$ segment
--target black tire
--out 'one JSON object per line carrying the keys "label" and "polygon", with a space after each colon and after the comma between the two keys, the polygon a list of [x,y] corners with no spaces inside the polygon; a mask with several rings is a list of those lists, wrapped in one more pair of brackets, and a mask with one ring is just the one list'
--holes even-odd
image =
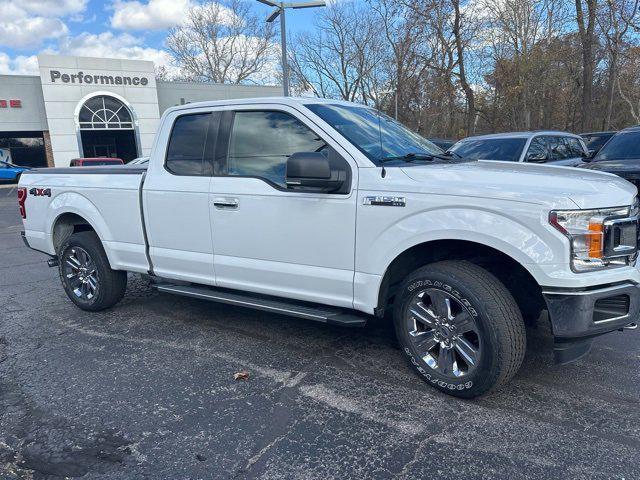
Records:
{"label": "black tire", "polygon": [[[520,310],[513,297],[503,284],[493,275],[479,266],[466,261],[443,261],[419,268],[408,276],[402,283],[397,293],[394,308],[394,320],[397,337],[412,367],[427,383],[448,394],[459,397],[472,398],[491,392],[508,382],[518,370],[523,360],[526,346],[525,326]],[[448,330],[442,333],[442,317],[438,316],[437,329],[421,322],[416,323],[415,306],[438,297],[447,298],[446,303],[452,325],[457,321],[451,314],[451,304],[455,304],[467,325],[472,320],[474,330],[466,334],[472,337],[466,344],[472,343],[478,357],[470,357],[475,363],[469,363],[467,372],[461,371],[460,365],[466,366],[465,359],[461,356],[456,343],[460,337]],[[443,344],[447,346],[443,355],[450,355],[455,362],[455,373],[449,370],[447,375],[441,374],[440,355]],[[417,337],[424,333],[435,335],[428,344],[433,350],[424,352]],[[411,325],[422,324],[421,331]],[[437,352],[437,362],[431,352]],[[432,305],[427,311],[432,311],[436,305]],[[446,337],[447,344],[439,342]],[[457,373],[462,376],[453,379]],[[447,363],[443,358],[442,365]]]}
{"label": "black tire", "polygon": [[[112,307],[122,299],[125,293],[127,284],[127,273],[123,271],[112,270],[101,242],[97,235],[91,231],[73,233],[59,251],[58,255],[59,261],[59,272],[62,284],[66,293],[73,303],[84,311],[99,311]],[[92,275],[91,279],[95,287],[92,294],[79,293],[78,283],[83,283],[78,280],[76,264],[77,260],[75,255],[83,252],[83,258],[88,257],[91,272],[82,273]]]}

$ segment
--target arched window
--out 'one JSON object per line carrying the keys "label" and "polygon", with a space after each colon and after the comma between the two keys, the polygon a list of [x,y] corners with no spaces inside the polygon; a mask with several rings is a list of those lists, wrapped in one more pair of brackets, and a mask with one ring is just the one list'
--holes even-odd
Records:
{"label": "arched window", "polygon": [[79,125],[81,130],[92,129],[120,129],[129,130],[133,129],[133,124],[131,114],[127,107],[123,103],[117,99],[109,96],[96,96],[87,100],[82,107],[79,113]]}

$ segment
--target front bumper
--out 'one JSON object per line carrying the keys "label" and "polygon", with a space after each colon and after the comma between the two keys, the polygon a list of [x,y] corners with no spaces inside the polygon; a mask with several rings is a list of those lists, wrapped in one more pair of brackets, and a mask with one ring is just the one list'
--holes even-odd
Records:
{"label": "front bumper", "polygon": [[632,282],[625,282],[619,284],[595,287],[579,290],[544,288],[543,292],[552,326],[555,339],[554,352],[556,363],[566,363],[577,360],[589,352],[594,337],[616,330],[621,329],[637,321],[640,314],[640,285]]}

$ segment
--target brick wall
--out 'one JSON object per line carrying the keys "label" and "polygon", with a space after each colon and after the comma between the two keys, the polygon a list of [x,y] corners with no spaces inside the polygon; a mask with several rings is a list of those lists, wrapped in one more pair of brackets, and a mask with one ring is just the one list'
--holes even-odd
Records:
{"label": "brick wall", "polygon": [[53,167],[55,166],[53,157],[53,153],[51,143],[49,132],[50,131],[43,131],[43,136],[46,155],[47,165],[49,167]]}

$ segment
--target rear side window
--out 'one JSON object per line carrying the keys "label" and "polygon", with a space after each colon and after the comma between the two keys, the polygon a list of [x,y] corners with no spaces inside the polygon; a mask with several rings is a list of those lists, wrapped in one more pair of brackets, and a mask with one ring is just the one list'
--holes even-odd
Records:
{"label": "rear side window", "polygon": [[584,157],[586,154],[580,140],[576,138],[572,137],[565,137],[565,141],[567,145],[569,152],[570,156],[574,158],[580,157]]}
{"label": "rear side window", "polygon": [[326,143],[304,124],[288,113],[273,111],[239,111],[235,114],[229,146],[228,161],[228,175],[259,177],[286,188],[285,175],[286,161],[291,154],[298,152],[308,152],[321,151],[326,147]]}
{"label": "rear side window", "polygon": [[572,157],[572,156],[566,143],[564,137],[553,136],[546,137],[550,150],[551,160],[562,160],[567,159]]}
{"label": "rear side window", "polygon": [[449,150],[467,159],[478,160],[519,161],[523,149],[526,142],[525,138],[503,138],[499,139],[472,139],[459,142]]}
{"label": "rear side window", "polygon": [[208,155],[206,156],[207,137],[208,137],[211,113],[203,113],[197,114],[184,115],[177,118],[172,129],[167,152],[166,163],[166,168],[172,173],[179,175],[188,175],[192,176],[203,175],[205,171],[204,165],[206,161],[210,166]]}

